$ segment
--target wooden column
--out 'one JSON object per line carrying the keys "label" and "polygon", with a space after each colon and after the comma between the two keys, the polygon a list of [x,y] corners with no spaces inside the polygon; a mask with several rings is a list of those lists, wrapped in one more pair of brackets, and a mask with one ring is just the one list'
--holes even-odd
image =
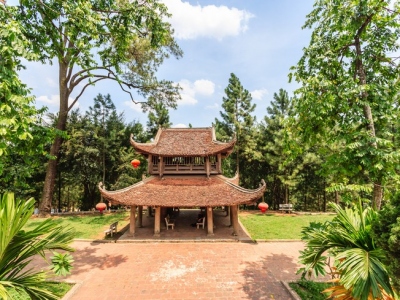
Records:
{"label": "wooden column", "polygon": [[160,235],[160,227],[161,211],[161,207],[156,207],[155,210],[154,227],[154,235],[155,237],[159,237]]}
{"label": "wooden column", "polygon": [[207,156],[205,161],[206,165],[206,172],[208,178],[210,175],[210,161],[209,156]]}
{"label": "wooden column", "polygon": [[135,205],[131,205],[130,212],[130,223],[129,232],[129,236],[135,236],[136,218],[136,207]]}
{"label": "wooden column", "polygon": [[213,230],[213,208],[211,207],[207,207],[207,236],[212,236],[214,235]]}
{"label": "wooden column", "polygon": [[143,227],[142,222],[143,210],[143,206],[138,206],[138,227],[141,228]]}
{"label": "wooden column", "polygon": [[233,225],[233,223],[232,210],[230,205],[228,208],[228,213],[230,218],[230,222],[229,227],[232,227]]}
{"label": "wooden column", "polygon": [[149,174],[153,174],[153,167],[152,156],[153,155],[149,154],[147,159],[148,161],[148,169],[147,169]]}
{"label": "wooden column", "polygon": [[163,176],[164,168],[164,164],[163,157],[160,156],[159,159],[159,176],[161,177]]}
{"label": "wooden column", "polygon": [[233,227],[233,235],[237,236],[239,232],[238,212],[238,207],[237,205],[233,205],[232,207],[231,205],[231,211]]}
{"label": "wooden column", "polygon": [[221,153],[218,153],[217,156],[217,173],[220,174],[222,173],[221,163],[222,159],[221,157]]}

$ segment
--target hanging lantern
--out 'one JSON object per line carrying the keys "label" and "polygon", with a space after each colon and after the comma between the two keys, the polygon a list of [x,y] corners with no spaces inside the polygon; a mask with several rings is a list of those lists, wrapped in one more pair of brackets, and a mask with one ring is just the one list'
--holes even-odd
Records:
{"label": "hanging lantern", "polygon": [[259,202],[258,208],[262,211],[260,212],[265,213],[266,211],[266,209],[267,211],[269,207],[268,204],[263,201],[260,203]]}
{"label": "hanging lantern", "polygon": [[96,204],[96,209],[99,210],[100,213],[102,213],[107,207],[105,203],[101,202],[101,203]]}
{"label": "hanging lantern", "polygon": [[131,165],[136,169],[140,164],[140,161],[137,159],[135,159],[131,161]]}

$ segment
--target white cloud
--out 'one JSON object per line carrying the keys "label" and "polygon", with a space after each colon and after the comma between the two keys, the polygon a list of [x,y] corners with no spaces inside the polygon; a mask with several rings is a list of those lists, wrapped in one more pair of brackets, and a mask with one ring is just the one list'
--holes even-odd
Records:
{"label": "white cloud", "polygon": [[172,25],[175,31],[175,37],[178,39],[194,39],[198,37],[208,37],[220,40],[227,36],[236,36],[247,30],[248,20],[255,16],[244,10],[240,10],[236,8],[229,8],[225,6],[205,5],[207,6],[196,5],[192,5],[188,2],[184,2],[181,0],[163,0],[172,16],[172,17],[169,21]]}
{"label": "white cloud", "polygon": [[181,93],[181,98],[182,98],[178,103],[178,104],[183,105],[194,105],[198,103],[198,100],[196,99],[196,95],[200,94],[201,95],[209,96],[213,94],[214,92],[215,84],[212,82],[208,80],[203,79],[199,80],[197,80],[193,83],[188,80],[184,79],[179,82],[180,87],[182,88]]}
{"label": "white cloud", "polygon": [[214,103],[213,105],[209,105],[204,108],[214,110],[215,109],[219,109],[219,107],[218,103]]}
{"label": "white cloud", "polygon": [[133,101],[127,100],[129,101],[124,101],[123,104],[133,110],[137,112],[143,112],[142,107],[143,106],[139,103],[134,103]]}
{"label": "white cloud", "polygon": [[202,80],[196,80],[194,83],[194,87],[196,92],[203,95],[207,95],[208,96],[213,94],[214,93],[215,85],[214,83],[208,80],[200,79]]}
{"label": "white cloud", "polygon": [[170,126],[173,128],[185,128],[189,127],[184,124],[180,123],[178,124]]}
{"label": "white cloud", "polygon": [[255,90],[251,92],[250,92],[253,99],[260,100],[262,100],[263,97],[268,94],[268,90],[266,89],[261,89],[259,90]]}

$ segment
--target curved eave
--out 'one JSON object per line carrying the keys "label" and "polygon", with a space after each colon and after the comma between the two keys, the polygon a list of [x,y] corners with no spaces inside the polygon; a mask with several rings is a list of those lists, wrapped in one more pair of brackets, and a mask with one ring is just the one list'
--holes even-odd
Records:
{"label": "curved eave", "polygon": [[133,134],[130,135],[130,143],[136,152],[147,155],[159,156],[166,157],[190,157],[197,156],[204,157],[221,153],[227,156],[233,151],[236,140],[235,136],[228,142],[221,142],[214,139],[214,136],[208,149],[199,149],[190,153],[185,153],[178,150],[173,152],[170,151],[167,153],[156,149],[159,138],[163,130],[159,130],[153,142],[149,143],[139,143],[133,140]]}
{"label": "curved eave", "polygon": [[108,191],[99,186],[100,191],[104,198],[115,204],[145,206],[180,207],[209,206],[226,206],[252,203],[261,198],[266,188],[264,180],[258,189],[252,190],[243,188],[221,177],[213,177],[213,179],[202,178],[196,179],[169,178],[164,180],[157,177],[150,177],[150,178],[126,188],[118,191]]}

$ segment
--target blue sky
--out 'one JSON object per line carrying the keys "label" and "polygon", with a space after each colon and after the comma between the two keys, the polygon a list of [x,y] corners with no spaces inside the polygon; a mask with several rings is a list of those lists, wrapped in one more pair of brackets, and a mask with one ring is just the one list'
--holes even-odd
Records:
{"label": "blue sky", "polygon": [[[184,57],[178,60],[172,58],[164,62],[158,73],[159,79],[171,80],[182,85],[182,98],[176,110],[170,110],[170,119],[174,127],[185,127],[190,123],[195,127],[209,127],[215,118],[220,118],[221,103],[231,73],[235,74],[240,80],[243,86],[252,94],[256,109],[257,120],[261,121],[273,96],[280,88],[284,88],[291,94],[296,87],[296,83],[288,83],[289,68],[297,63],[301,56],[303,47],[308,46],[311,31],[301,29],[307,14],[311,12],[314,0],[207,0],[203,1],[163,0],[173,15],[170,21],[175,30],[176,40],[184,52]],[[35,63],[29,63],[26,70],[20,73],[21,78],[31,89],[37,100],[37,106],[47,105],[50,112],[56,112],[58,108],[58,85],[57,80],[58,72],[56,64],[52,66]],[[145,125],[148,114],[143,114],[139,106],[132,103],[127,94],[121,91],[118,85],[112,82],[103,81],[98,85],[87,89],[77,105],[84,111],[93,104],[93,98],[98,94],[110,94],[119,112],[124,112],[126,122],[136,120]],[[8,0],[7,5],[14,5],[17,0]]]}

